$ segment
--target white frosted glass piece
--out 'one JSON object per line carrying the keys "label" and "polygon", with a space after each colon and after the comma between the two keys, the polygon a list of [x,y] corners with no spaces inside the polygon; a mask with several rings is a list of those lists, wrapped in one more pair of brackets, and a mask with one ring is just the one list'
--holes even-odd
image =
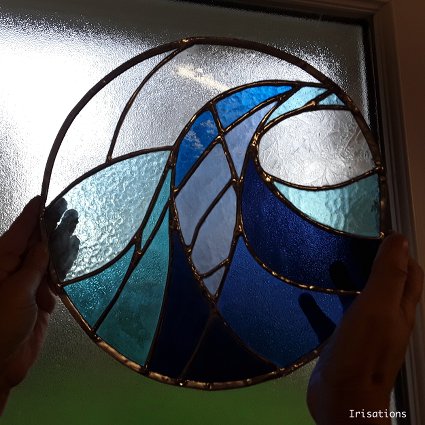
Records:
{"label": "white frosted glass piece", "polygon": [[77,258],[66,276],[66,280],[72,279],[93,271],[107,263],[126,247],[141,224],[152,197],[155,191],[162,172],[169,155],[169,151],[141,155],[112,165],[87,178],[64,194],[68,210],[75,210],[78,214],[78,222],[74,234],[80,241]]}
{"label": "white frosted glass piece", "polygon": [[203,278],[204,285],[206,286],[209,292],[213,295],[215,295],[220,286],[221,281],[223,277],[225,271],[225,267],[222,267],[212,275],[205,278]]}
{"label": "white frosted glass piece", "polygon": [[233,187],[230,187],[222,197],[208,216],[201,227],[193,248],[192,255],[192,259],[195,266],[200,273],[206,273],[228,257],[233,237],[236,220],[236,195]]}
{"label": "white frosted glass piece", "polygon": [[303,87],[293,95],[270,115],[267,122],[269,122],[279,117],[284,114],[302,107],[313,100],[313,99],[326,91],[327,90],[323,88],[313,87]]}
{"label": "white frosted glass piece", "polygon": [[374,167],[373,159],[366,140],[350,111],[321,110],[319,111],[307,112],[299,114],[282,121],[264,134],[259,143],[259,158],[262,168],[271,175],[285,181],[299,185],[312,186],[334,185],[361,175]]}
{"label": "white frosted glass piece", "polygon": [[311,82],[317,82],[312,76],[296,66],[260,52],[235,47],[204,45],[195,45],[178,54],[174,59],[165,65],[151,78],[138,97],[123,126],[121,134],[115,150],[115,155],[119,155],[139,149],[154,146],[168,146],[174,143],[186,124],[199,109],[210,100],[219,94],[235,87],[262,80],[297,80]]}
{"label": "white frosted glass piece", "polygon": [[225,139],[235,167],[239,177],[240,176],[247,148],[259,124],[263,118],[276,104],[276,102],[268,105],[247,118],[231,130],[225,137]]}
{"label": "white frosted glass piece", "polygon": [[199,220],[211,203],[217,196],[231,177],[230,170],[222,147],[218,143],[206,157],[183,187],[181,191],[176,198],[176,204],[181,231],[186,244],[190,244],[192,239],[195,228]]}

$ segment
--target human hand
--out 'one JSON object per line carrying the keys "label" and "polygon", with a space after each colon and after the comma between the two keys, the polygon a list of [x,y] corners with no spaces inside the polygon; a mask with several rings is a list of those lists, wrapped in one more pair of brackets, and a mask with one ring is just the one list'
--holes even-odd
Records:
{"label": "human hand", "polygon": [[6,233],[0,237],[0,413],[3,411],[10,389],[20,383],[24,378],[37,357],[45,338],[48,322],[55,305],[55,300],[48,286],[46,275],[48,260],[47,246],[41,242],[38,223],[40,205],[41,199],[37,197],[30,201],[21,214]]}
{"label": "human hand", "polygon": [[421,296],[423,281],[423,271],[413,259],[409,257],[406,238],[398,234],[393,234],[384,240],[378,252],[366,287],[353,303],[321,353],[320,357],[310,379],[307,395],[307,400],[310,411],[317,424],[321,425],[368,424],[391,424],[389,417],[377,418],[350,418],[351,410],[376,412],[388,410],[390,394],[398,372],[402,365],[415,319],[416,306]]}

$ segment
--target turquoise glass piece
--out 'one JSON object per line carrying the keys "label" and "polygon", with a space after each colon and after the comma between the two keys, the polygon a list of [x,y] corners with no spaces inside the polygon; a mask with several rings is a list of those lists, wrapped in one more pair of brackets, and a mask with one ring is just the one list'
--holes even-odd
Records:
{"label": "turquoise glass piece", "polygon": [[196,268],[201,274],[206,273],[215,267],[228,257],[229,254],[235,228],[237,211],[236,212],[237,202],[237,198],[233,187],[230,187],[221,198],[207,217],[200,229],[199,233],[194,245],[192,253],[192,261]]}
{"label": "turquoise glass piece", "polygon": [[126,254],[104,271],[91,277],[64,287],[65,291],[72,302],[84,319],[90,326],[94,325],[104,310],[112,299],[123,279],[127,270],[135,249],[130,249]]}
{"label": "turquoise glass piece", "polygon": [[203,279],[203,281],[209,292],[213,295],[215,295],[220,286],[225,270],[225,267],[220,268],[220,269],[210,276]]}
{"label": "turquoise glass piece", "polygon": [[181,143],[175,169],[176,174],[175,181],[175,185],[178,186],[196,161],[213,140],[217,137],[218,131],[211,112],[207,111],[201,114],[195,121],[190,128]]}
{"label": "turquoise glass piece", "polygon": [[223,126],[225,128],[234,122],[239,118],[261,103],[267,100],[282,94],[290,90],[293,87],[286,85],[259,85],[259,86],[247,88],[238,91],[217,102],[216,106],[218,114]]}
{"label": "turquoise glass piece", "polygon": [[243,121],[232,129],[225,137],[226,142],[234,164],[238,176],[240,177],[247,148],[261,121],[264,117],[276,104],[276,102],[267,105]]}
{"label": "turquoise glass piece", "polygon": [[113,164],[104,168],[83,180],[64,194],[63,197],[66,201],[68,210],[75,210],[78,215],[78,222],[74,234],[79,239],[79,251],[75,261],[66,276],[66,280],[74,279],[91,272],[95,271],[115,258],[127,245],[138,229],[144,217],[163,171],[170,152],[166,150],[157,152],[142,154]]}
{"label": "turquoise glass piece", "polygon": [[155,237],[126,284],[117,301],[99,328],[97,333],[101,338],[112,346],[119,352],[131,360],[143,365],[146,361],[157,326],[161,308],[168,273],[169,253],[169,214],[168,211]]}
{"label": "turquoise glass piece", "polygon": [[334,189],[313,191],[309,190],[302,190],[279,183],[274,183],[280,193],[298,209],[312,219],[331,228],[349,233],[371,237],[378,237],[380,232],[379,214],[380,208],[379,200],[380,196],[379,183],[377,174],[360,180],[343,187]]}
{"label": "turquoise glass piece", "polygon": [[345,106],[344,102],[336,95],[335,94],[331,94],[331,95],[327,97],[319,102],[319,105],[334,105]]}
{"label": "turquoise glass piece", "polygon": [[272,113],[266,122],[270,122],[279,117],[291,111],[295,110],[304,106],[310,102],[318,96],[326,91],[326,89],[317,87],[304,87],[299,90],[287,100]]}
{"label": "turquoise glass piece", "polygon": [[170,193],[171,175],[171,171],[169,171],[160,191],[158,198],[149,218],[143,231],[142,242],[141,247],[143,248],[146,242],[150,236],[160,216],[163,211],[166,204],[169,199]]}
{"label": "turquoise glass piece", "polygon": [[176,198],[176,204],[181,231],[186,244],[191,244],[195,228],[199,220],[211,203],[217,196],[231,178],[230,170],[222,147],[219,143],[211,151],[202,162],[191,177],[185,184]]}

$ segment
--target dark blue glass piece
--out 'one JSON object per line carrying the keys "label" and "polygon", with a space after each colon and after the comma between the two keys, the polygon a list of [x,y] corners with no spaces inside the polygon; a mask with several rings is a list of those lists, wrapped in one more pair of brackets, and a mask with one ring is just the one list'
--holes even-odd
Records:
{"label": "dark blue glass piece", "polygon": [[64,287],[66,293],[76,308],[90,326],[93,326],[114,296],[124,277],[129,265],[135,249],[130,249],[126,254],[105,270],[91,277]]}
{"label": "dark blue glass piece", "polygon": [[169,252],[169,220],[167,211],[160,227],[144,255],[128,280],[115,304],[98,329],[97,334],[127,358],[140,364],[145,364],[157,326],[161,309],[168,272]]}
{"label": "dark blue glass piece", "polygon": [[232,123],[258,105],[263,102],[288,91],[293,87],[286,85],[258,85],[260,86],[251,87],[238,91],[217,102],[216,107],[218,114],[224,128],[228,127]]}
{"label": "dark blue glass piece", "polygon": [[261,121],[264,117],[276,104],[276,102],[266,105],[266,106],[250,116],[232,129],[225,137],[226,142],[238,175],[240,176],[247,148]]}
{"label": "dark blue glass piece", "polygon": [[166,291],[162,322],[160,328],[149,363],[150,370],[175,378],[179,377],[193,353],[204,330],[210,314],[210,308],[208,302],[202,293],[200,286],[194,277],[177,233],[172,234],[173,254],[168,287]]}
{"label": "dark blue glass piece", "polygon": [[255,255],[266,265],[274,271],[296,282],[323,288],[336,288],[330,271],[334,264],[341,264],[347,269],[352,285],[349,289],[354,290],[359,290],[363,288],[368,277],[372,263],[379,245],[380,241],[375,239],[366,239],[334,234],[302,218],[283,202],[270,190],[257,172],[254,162],[250,160],[246,171],[242,199],[242,210],[244,229],[247,239]]}
{"label": "dark blue glass piece", "polygon": [[177,187],[193,165],[209,145],[218,135],[218,131],[211,112],[207,111],[201,114],[195,121],[190,128],[181,143],[175,168],[175,184]]}
{"label": "dark blue glass piece", "polygon": [[204,382],[224,382],[245,379],[263,375],[274,371],[278,368],[271,363],[267,363],[245,347],[242,342],[238,340],[231,330],[225,325],[220,317],[216,316],[209,323],[198,351],[184,377],[186,379]]}
{"label": "dark blue glass piece", "polygon": [[[343,313],[343,308],[339,296],[319,292],[303,290],[283,282],[273,276],[257,263],[248,251],[244,241],[240,239],[236,248],[235,254],[220,295],[218,307],[224,319],[242,340],[255,352],[275,363],[281,367],[288,367],[317,347],[329,333],[335,324],[339,323]],[[316,309],[310,305],[300,307],[303,303],[302,297],[307,295],[313,299]],[[319,318],[319,322],[313,328],[310,320]],[[320,308],[322,313],[319,317],[316,310]]]}

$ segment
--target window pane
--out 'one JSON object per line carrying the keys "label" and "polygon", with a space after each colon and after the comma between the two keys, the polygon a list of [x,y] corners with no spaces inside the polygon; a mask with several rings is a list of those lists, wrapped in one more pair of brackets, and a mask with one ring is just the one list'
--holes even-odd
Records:
{"label": "window pane", "polygon": [[[368,120],[369,112],[361,26],[357,26],[209,7],[161,0],[127,2],[128,9],[90,0],[82,11],[75,5],[63,3],[59,13],[51,13],[49,3],[37,2],[38,12],[11,10],[2,12],[0,24],[0,54],[5,64],[0,71],[0,160],[2,175],[0,198],[7,208],[1,211],[0,231],[4,231],[28,199],[39,192],[45,163],[55,136],[65,116],[86,91],[116,66],[149,47],[190,35],[232,36],[264,42],[282,48],[309,62],[340,85],[354,100]],[[166,386],[137,375],[120,365],[92,344],[61,304],[54,315],[48,340],[40,360],[25,383],[15,390],[4,419],[5,424],[107,423],[132,424],[148,423],[191,424],[244,423],[248,424],[311,423],[304,401],[310,365],[283,379],[229,392],[208,393]],[[56,194],[81,174],[105,159],[104,150],[125,101],[136,86],[133,73],[122,79],[118,79],[78,117],[77,133],[69,133],[53,172],[60,176]],[[174,112],[172,91],[175,84],[187,86],[186,98],[176,100],[189,106],[172,117],[169,136],[163,144],[174,143],[175,134],[208,99],[198,96],[196,85],[216,82],[210,89],[210,96],[227,89],[227,84],[240,85],[237,69],[233,76],[223,76],[216,69],[203,63],[195,66],[200,47],[190,51],[179,63],[179,72],[173,80],[162,79],[158,94],[153,79],[149,94],[168,101]],[[146,147],[158,131],[156,109],[145,111],[141,103],[134,110],[144,113],[145,130],[137,142]],[[282,71],[276,63],[268,63],[265,71],[255,57],[241,51],[236,62],[268,74],[270,78]],[[130,115],[122,134],[136,142],[134,121]],[[207,53],[218,62],[234,51],[215,48]],[[117,140],[117,154],[134,148]],[[88,156],[77,148],[88,143],[93,145]],[[86,12],[91,18],[84,19],[71,17]],[[70,156],[76,165],[71,169],[67,166]],[[148,71],[135,69],[139,76]],[[353,52],[348,59],[345,52]],[[151,61],[150,67],[159,62]]]}

